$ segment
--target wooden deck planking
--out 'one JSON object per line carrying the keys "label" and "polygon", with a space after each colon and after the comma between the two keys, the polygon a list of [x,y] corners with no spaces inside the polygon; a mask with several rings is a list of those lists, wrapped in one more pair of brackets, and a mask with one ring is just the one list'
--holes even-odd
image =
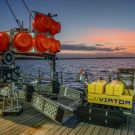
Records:
{"label": "wooden deck planking", "polygon": [[98,135],[100,131],[103,127],[98,125],[97,125],[93,131],[90,135]]}
{"label": "wooden deck planking", "polygon": [[119,128],[117,129],[114,130],[114,135],[121,135],[121,128]]}
{"label": "wooden deck planking", "polygon": [[42,120],[38,123],[36,123],[34,127],[31,127],[25,130],[21,133],[18,135],[32,135],[37,131],[38,127],[41,127],[39,126],[47,121],[43,119],[44,120]]}
{"label": "wooden deck planking", "polygon": [[108,127],[102,127],[102,128],[99,133],[99,135],[106,135],[107,131],[108,131]]}
{"label": "wooden deck planking", "polygon": [[[21,121],[23,119],[28,118],[26,117],[31,117],[31,114],[27,115],[29,114],[26,115],[24,112],[22,115],[18,116],[2,117],[2,121],[0,121],[0,128],[1,130],[3,126],[4,127],[5,127],[5,125],[11,126],[9,125],[14,123],[14,121],[17,122]],[[31,107],[31,110],[25,112],[27,113],[31,113],[35,111],[35,109],[34,111]],[[36,110],[36,112],[37,112],[37,111]],[[1,126],[2,126],[2,127],[1,127]]]}
{"label": "wooden deck planking", "polygon": [[105,127],[97,125],[90,124],[82,122],[79,123],[75,128],[71,128],[56,124],[48,118],[39,112],[37,111],[28,104],[27,103],[24,107],[24,112],[19,116],[0,116],[0,135],[42,135],[135,135],[134,131],[135,129],[135,120],[134,116],[131,120],[132,124],[131,124],[127,126],[125,125],[124,127],[116,129],[112,128]]}
{"label": "wooden deck planking", "polygon": [[91,125],[87,123],[85,124],[84,125],[77,133],[77,135],[83,135],[89,127]]}
{"label": "wooden deck planking", "polygon": [[50,130],[50,131],[45,134],[47,135],[52,135],[60,129],[61,127],[62,126],[58,125],[56,126]]}
{"label": "wooden deck planking", "polygon": [[[18,117],[14,116],[16,117],[12,116],[2,116],[0,115],[0,126],[2,123],[1,122],[3,122],[4,120],[4,124],[6,119],[7,120],[13,117],[15,117],[12,119],[16,119]],[[30,111],[29,108],[31,108],[33,110],[31,111],[35,111],[33,109],[27,102],[27,104],[23,106],[24,111],[25,109],[25,114],[26,112]],[[21,116],[24,115],[25,115],[23,112]],[[31,113],[30,112],[30,114],[31,114]],[[28,111],[27,111],[27,110],[28,110]]]}
{"label": "wooden deck planking", "polygon": [[128,135],[135,135],[135,118],[133,116],[132,118],[131,116],[130,121],[132,124],[131,123],[128,127]]}
{"label": "wooden deck planking", "polygon": [[84,122],[83,124],[82,122],[78,124],[77,127],[72,129],[71,132],[70,131],[68,135],[75,135],[79,130],[80,129],[84,126]]}
{"label": "wooden deck planking", "polygon": [[18,117],[19,116],[15,116],[8,118],[7,117],[4,121],[4,118],[1,124],[0,122],[0,131],[2,134],[3,129],[5,132],[5,129],[8,130],[13,126],[18,125],[15,123],[20,123],[21,121],[29,118],[31,116],[28,116],[24,114],[22,114],[22,115]]}
{"label": "wooden deck planking", "polygon": [[39,113],[37,116],[32,118],[29,120],[25,121],[25,124],[27,125],[23,125],[21,124],[17,126],[15,127],[17,128],[13,128],[11,129],[7,132],[4,133],[7,135],[11,135],[12,134],[17,135],[24,131],[30,127],[32,126],[32,127],[37,123],[44,119],[44,118],[42,115],[41,117]]}
{"label": "wooden deck planking", "polygon": [[93,132],[96,127],[96,125],[93,125],[91,124],[84,134],[85,135],[89,135]]}
{"label": "wooden deck planking", "polygon": [[[4,124],[5,125],[0,126],[0,130],[1,134],[2,134],[7,131],[18,126],[18,124],[16,124],[16,123],[12,121],[9,121]],[[28,119],[28,117],[24,118],[26,117],[22,117],[25,119],[23,120]],[[22,120],[21,118],[20,121]]]}
{"label": "wooden deck planking", "polygon": [[114,128],[109,128],[106,134],[107,135],[113,135],[115,130]]}
{"label": "wooden deck planking", "polygon": [[[34,114],[34,116],[29,114],[25,115],[27,114],[23,114],[18,117],[19,116],[11,116],[9,120],[6,120],[6,122],[0,126],[0,131],[1,135],[2,133],[7,131],[13,128],[15,128],[19,125],[21,124],[25,124],[26,126],[26,121],[28,121],[36,116]],[[30,113],[36,112],[38,112],[33,110],[33,109],[29,110],[32,112]]]}
{"label": "wooden deck planking", "polygon": [[121,131],[121,135],[127,135],[128,133],[128,128],[129,127],[126,126],[122,127]]}
{"label": "wooden deck planking", "polygon": [[58,131],[53,134],[54,135],[59,135],[63,133],[67,128],[68,127],[62,126]]}
{"label": "wooden deck planking", "polygon": [[72,128],[67,128],[66,131],[65,129],[61,135],[68,135],[72,130]]}
{"label": "wooden deck planking", "polygon": [[49,120],[48,119],[47,117],[46,120],[44,123],[41,123],[43,124],[37,127],[37,125],[35,129],[34,127],[29,128],[23,132],[18,135],[32,135],[30,134],[35,135],[44,135],[45,134],[55,127],[57,125],[55,123]]}
{"label": "wooden deck planking", "polygon": [[[3,123],[0,123],[0,134],[11,134],[12,129],[13,130],[17,130],[20,125],[21,125],[25,126],[24,130],[27,126],[28,128],[32,125],[28,125],[30,124],[26,122],[33,120],[31,121],[33,121],[34,118],[35,120],[36,114],[41,115],[44,119],[44,115],[40,114],[39,112],[35,110],[31,107],[27,108],[23,107],[26,109],[24,113],[23,113],[19,116],[14,116],[2,117],[1,120],[2,118],[6,120],[2,121],[5,123],[1,124]],[[38,119],[40,118],[39,116]],[[14,132],[13,134],[15,134]]]}

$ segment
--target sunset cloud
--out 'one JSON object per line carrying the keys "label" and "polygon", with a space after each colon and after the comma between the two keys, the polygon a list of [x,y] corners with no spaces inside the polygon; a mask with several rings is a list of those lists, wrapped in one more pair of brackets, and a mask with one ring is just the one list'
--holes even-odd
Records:
{"label": "sunset cloud", "polygon": [[79,35],[77,35],[75,36],[73,41],[67,42],[64,44],[63,45],[62,49],[64,50],[68,49],[67,50],[90,51],[95,51],[96,55],[97,54],[100,52],[110,52],[110,55],[112,51],[113,52],[119,54],[124,55],[124,53],[126,54],[130,54],[131,53],[132,55],[135,54],[135,31],[131,30],[121,29],[104,29],[98,28],[100,29],[94,28],[96,29],[92,29],[86,32],[84,32]]}
{"label": "sunset cloud", "polygon": [[62,50],[70,50],[74,51],[72,50],[77,51],[106,51],[104,52],[109,51],[118,51],[126,49],[124,48],[118,47],[112,48],[114,49],[107,47],[103,47],[105,46],[101,44],[97,44],[93,46],[87,46],[83,44],[69,45],[71,44],[63,44],[62,46]]}

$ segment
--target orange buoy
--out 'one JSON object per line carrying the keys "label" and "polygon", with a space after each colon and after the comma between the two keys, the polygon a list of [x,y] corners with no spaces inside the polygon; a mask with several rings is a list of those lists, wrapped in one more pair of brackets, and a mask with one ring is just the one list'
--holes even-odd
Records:
{"label": "orange buoy", "polygon": [[56,52],[55,39],[54,38],[50,38],[51,46],[49,50],[50,53],[56,53]]}
{"label": "orange buoy", "polygon": [[60,52],[61,48],[60,45],[60,41],[58,40],[56,40],[56,46],[57,50],[56,48],[57,52]]}
{"label": "orange buoy", "polygon": [[14,37],[14,47],[17,51],[22,52],[28,52],[32,50],[33,46],[33,39],[31,35],[29,33],[25,32],[19,32],[21,33],[17,33]]}
{"label": "orange buoy", "polygon": [[0,52],[3,52],[7,50],[9,45],[8,44],[10,39],[9,35],[5,32],[0,32]]}
{"label": "orange buoy", "polygon": [[60,51],[60,41],[59,40],[55,40],[54,38],[49,39],[51,40],[51,45],[50,50],[49,48],[50,53],[56,53]]}
{"label": "orange buoy", "polygon": [[41,40],[43,37],[43,35],[42,34],[38,34],[35,38],[34,41],[35,39],[35,44],[34,45],[35,49],[39,52],[44,52],[45,50],[41,44]]}
{"label": "orange buoy", "polygon": [[42,34],[38,34],[35,38],[35,49],[39,52],[46,52],[49,48],[50,50],[51,44],[50,39],[44,35]]}
{"label": "orange buoy", "polygon": [[51,25],[51,18],[40,13],[38,13],[37,15],[36,13],[33,23],[33,27],[36,31],[41,32],[46,32],[50,29]]}
{"label": "orange buoy", "polygon": [[56,20],[51,19],[51,23],[50,34],[52,35],[56,35],[54,34],[60,33],[61,29],[61,27],[60,23],[55,21]]}

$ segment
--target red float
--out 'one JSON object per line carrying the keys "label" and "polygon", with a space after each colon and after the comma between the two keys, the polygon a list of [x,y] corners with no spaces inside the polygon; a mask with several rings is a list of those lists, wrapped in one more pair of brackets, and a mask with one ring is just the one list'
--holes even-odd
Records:
{"label": "red float", "polygon": [[49,30],[51,26],[51,18],[40,13],[38,13],[37,15],[36,13],[33,23],[33,27],[36,31],[41,32],[45,32],[49,31]]}
{"label": "red float", "polygon": [[56,20],[51,19],[51,23],[50,34],[52,35],[56,35],[54,34],[60,33],[61,29],[61,27],[60,23],[55,21]]}
{"label": "red float", "polygon": [[9,36],[6,32],[0,32],[0,52],[4,52],[4,51],[8,50],[10,37]]}
{"label": "red float", "polygon": [[17,33],[14,37],[14,42],[13,40],[14,44],[14,47],[17,51],[22,52],[28,52],[32,50],[33,46],[33,39],[31,35],[29,33],[25,32],[19,32],[21,33]]}
{"label": "red float", "polygon": [[46,36],[42,34],[38,34],[35,38],[35,49],[39,52],[45,52],[50,49],[51,45],[50,39]]}

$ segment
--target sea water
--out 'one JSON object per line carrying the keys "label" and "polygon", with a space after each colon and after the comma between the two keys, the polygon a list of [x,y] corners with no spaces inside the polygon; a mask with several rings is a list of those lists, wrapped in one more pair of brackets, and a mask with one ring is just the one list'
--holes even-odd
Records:
{"label": "sea water", "polygon": [[[108,74],[111,74],[112,78],[112,79],[116,79],[116,75],[118,70],[118,68],[135,68],[135,59],[127,58],[126,59],[122,58],[123,59],[65,59],[57,60],[56,63],[56,69],[59,74],[59,78],[60,80],[62,75],[63,84],[72,87],[83,87],[83,83],[82,85],[81,82],[77,82],[76,80],[81,68],[82,68],[87,72],[88,76],[88,80],[91,81],[98,80],[96,79],[102,78],[106,80],[108,79]],[[33,76],[35,77],[39,75],[39,72],[43,77],[49,76],[52,74],[51,70],[52,64],[47,60],[29,60],[25,61],[21,60],[23,61],[17,61],[17,66],[18,64],[21,68],[21,71],[28,76]]]}

